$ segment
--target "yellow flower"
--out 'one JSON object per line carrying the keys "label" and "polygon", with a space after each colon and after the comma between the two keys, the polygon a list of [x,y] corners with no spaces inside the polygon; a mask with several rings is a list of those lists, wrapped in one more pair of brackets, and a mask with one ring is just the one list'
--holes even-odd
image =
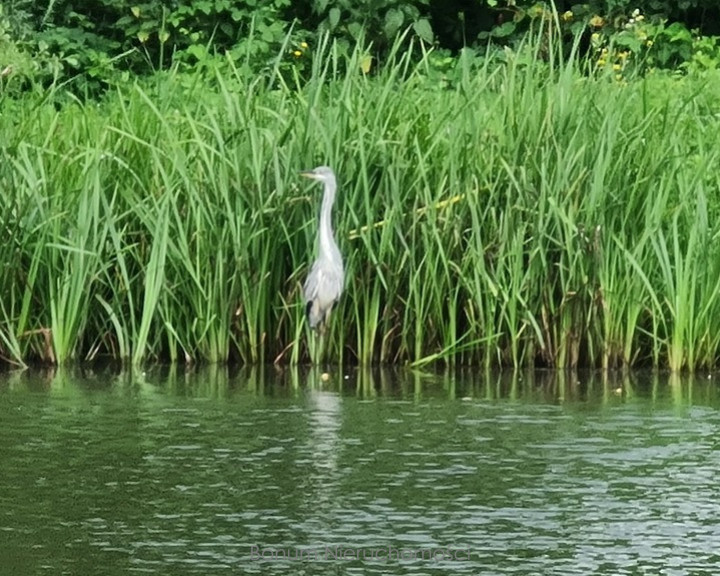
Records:
{"label": "yellow flower", "polygon": [[572,11],[568,10],[569,11],[564,12],[562,16],[563,20],[567,22],[568,21],[572,20],[573,16],[573,15]]}
{"label": "yellow flower", "polygon": [[595,42],[599,41],[600,37],[600,34],[596,32],[591,34],[591,39],[594,43]]}
{"label": "yellow flower", "polygon": [[617,55],[620,60],[624,61],[629,57],[630,53],[627,51],[622,51],[617,54]]}
{"label": "yellow flower", "polygon": [[653,40],[649,40],[646,42],[646,46],[649,47],[651,47],[653,44],[654,43]]}
{"label": "yellow flower", "polygon": [[605,23],[604,19],[600,16],[596,15],[591,18],[589,23],[591,27],[597,28],[601,28]]}
{"label": "yellow flower", "polygon": [[307,43],[308,42],[301,42],[300,44],[301,48],[306,49],[309,47]]}
{"label": "yellow flower", "polygon": [[302,56],[302,52],[298,50],[295,50],[293,53],[294,56],[296,57],[300,57]]}
{"label": "yellow flower", "polygon": [[620,71],[622,67],[621,66],[620,64],[614,64],[613,66],[613,70],[616,71]]}
{"label": "yellow flower", "polygon": [[598,59],[597,64],[598,67],[604,67],[606,63],[606,61],[605,60],[601,58],[602,59]]}

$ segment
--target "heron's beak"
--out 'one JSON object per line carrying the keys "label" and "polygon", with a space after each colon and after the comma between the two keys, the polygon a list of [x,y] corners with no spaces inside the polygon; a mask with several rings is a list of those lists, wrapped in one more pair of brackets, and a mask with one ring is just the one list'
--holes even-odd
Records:
{"label": "heron's beak", "polygon": [[316,179],[318,177],[317,176],[313,170],[304,170],[299,173],[301,176],[312,179]]}

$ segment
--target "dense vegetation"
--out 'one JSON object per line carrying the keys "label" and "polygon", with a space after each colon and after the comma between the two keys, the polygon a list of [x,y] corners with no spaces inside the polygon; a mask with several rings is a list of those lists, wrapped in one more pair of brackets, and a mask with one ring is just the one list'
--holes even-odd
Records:
{"label": "dense vegetation", "polygon": [[[716,224],[720,210],[717,135],[720,128],[720,73],[693,58],[684,60],[681,73],[663,71],[649,58],[645,19],[633,15],[609,41],[596,32],[567,36],[562,14],[548,13],[523,41],[500,49],[464,50],[452,57],[417,38],[413,28],[384,48],[380,66],[375,46],[325,34],[293,46],[294,35],[285,35],[275,56],[256,68],[251,36],[242,59],[214,57],[190,70],[176,64],[136,82],[107,82],[103,96],[83,98],[63,84],[5,79],[0,126],[3,249],[0,255],[0,355],[11,363],[109,357],[129,360],[303,362],[318,353],[329,361],[413,363],[438,362],[492,366],[652,366],[678,369],[716,366],[720,350],[720,248]],[[348,273],[346,292],[321,350],[314,350],[303,324],[299,290],[314,250],[315,221],[321,190],[298,180],[297,170],[321,164],[334,166],[341,186],[334,218]],[[616,39],[629,32],[642,42],[636,50]]]}
{"label": "dense vegetation", "polygon": [[581,51],[594,55],[611,46],[626,55],[616,63],[642,68],[717,67],[720,53],[714,34],[720,34],[720,5],[714,0],[603,0],[539,2],[535,0],[266,0],[152,0],[98,0],[90,4],[76,0],[10,0],[0,4],[0,71],[5,70],[3,94],[60,84],[82,98],[95,96],[113,86],[172,67],[182,70],[211,69],[228,58],[244,74],[260,73],[274,66],[278,54],[293,56],[281,62],[280,72],[309,74],[308,60],[319,33],[329,33],[347,54],[358,41],[369,47],[368,56],[374,64],[383,63],[398,34],[409,28],[412,36],[434,46],[436,53],[449,59],[464,47],[484,49],[488,40],[497,46],[518,44],[529,29],[541,22],[555,26],[569,46],[575,37],[582,37]]}

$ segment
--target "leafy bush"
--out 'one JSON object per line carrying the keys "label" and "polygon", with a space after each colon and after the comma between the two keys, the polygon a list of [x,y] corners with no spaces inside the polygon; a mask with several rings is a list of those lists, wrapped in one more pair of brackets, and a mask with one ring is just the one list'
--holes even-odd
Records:
{"label": "leafy bush", "polygon": [[[243,73],[250,74],[278,65],[278,54],[289,57],[281,63],[282,70],[301,77],[309,74],[319,32],[328,32],[337,43],[336,48],[347,52],[362,37],[376,62],[386,60],[395,37],[402,32],[409,39],[418,38],[452,58],[463,48],[484,49],[488,44],[516,46],[540,22],[549,35],[558,27],[563,36],[567,53],[579,37],[583,38],[582,48],[596,61],[606,61],[613,69],[620,65],[623,73],[659,67],[691,69],[715,68],[718,55],[714,41],[701,35],[720,20],[720,7],[708,0],[609,0],[538,2],[534,0],[310,0],[159,0],[98,0],[90,4],[76,0],[12,0],[2,4],[0,31],[4,38],[0,53],[3,62],[14,64],[13,90],[33,85],[69,84],[74,93],[94,95],[135,75],[145,75],[171,67],[213,69],[219,60],[228,59]],[[369,56],[363,68],[370,68]]]}
{"label": "leafy bush", "polygon": [[[286,34],[288,23],[283,20],[284,11],[290,4],[290,0],[247,0],[243,2],[228,0],[197,0],[189,3],[163,2],[149,2],[139,3],[122,1],[126,5],[114,26],[124,31],[126,42],[142,47],[150,61],[162,66],[168,64],[171,59],[188,64],[200,62],[216,53],[246,54],[247,49],[251,49],[253,58],[266,59],[275,54]],[[254,40],[250,48],[245,41],[252,36]],[[118,1],[107,2],[117,7]]]}
{"label": "leafy bush", "polygon": [[36,57],[35,80],[46,85],[54,81],[75,79],[75,92],[95,93],[107,85],[128,79],[130,73],[145,74],[176,64],[190,66],[201,65],[216,56],[228,54],[236,61],[243,60],[256,70],[266,65],[279,52],[293,18],[288,19],[291,0],[197,0],[187,3],[164,0],[157,2],[135,2],[128,0],[100,0],[90,6],[76,0],[57,0],[42,7],[40,3],[26,2],[14,6],[14,19],[5,18],[4,32],[19,46],[23,46]]}
{"label": "leafy bush", "polygon": [[418,36],[427,42],[433,42],[434,36],[431,24],[427,16],[430,0],[340,0],[334,3],[327,0],[312,0],[312,12],[321,18],[319,26],[321,30],[326,30],[334,34],[357,40],[367,37],[379,48],[387,47],[402,30],[410,25]]}
{"label": "leafy bush", "polygon": [[598,16],[591,19],[590,26],[593,30],[591,37],[591,51],[595,67],[599,69],[611,69],[618,79],[623,79],[629,71],[642,74],[657,68],[676,70],[698,71],[717,68],[720,63],[720,48],[715,37],[700,36],[697,31],[691,31],[683,24],[676,22],[668,24],[666,20],[655,17],[645,17],[637,8],[627,17],[619,17],[611,21]]}

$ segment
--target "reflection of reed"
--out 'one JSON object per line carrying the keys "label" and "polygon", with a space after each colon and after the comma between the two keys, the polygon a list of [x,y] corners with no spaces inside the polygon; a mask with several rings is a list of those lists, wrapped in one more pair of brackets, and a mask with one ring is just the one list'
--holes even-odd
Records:
{"label": "reflection of reed", "polygon": [[474,401],[488,401],[509,400],[526,402],[561,403],[589,402],[594,404],[611,405],[631,400],[639,395],[659,400],[670,396],[676,405],[691,403],[694,395],[717,387],[707,387],[707,383],[712,381],[712,375],[707,375],[703,378],[691,375],[678,375],[672,376],[654,371],[627,371],[536,370],[498,371],[462,368],[437,371],[413,369],[383,369],[360,369],[356,375],[356,395],[364,398],[397,396],[418,401],[431,397],[443,397],[451,400]]}
{"label": "reflection of reed", "polygon": [[468,368],[436,370],[383,367],[348,368],[330,367],[305,369],[294,367],[280,369],[263,365],[235,368],[221,364],[187,366],[178,364],[148,366],[141,370],[130,370],[118,363],[96,364],[85,366],[50,367],[8,371],[0,376],[0,390],[54,392],[85,390],[111,390],[126,395],[152,396],[160,394],[220,400],[240,395],[302,397],[304,389],[318,392],[318,399],[313,400],[317,418],[332,416],[332,409],[323,408],[322,394],[329,394],[339,403],[341,399],[331,394],[346,395],[365,400],[400,398],[421,401],[431,398],[480,402],[504,400],[567,404],[580,402],[607,405],[647,398],[665,404],[669,398],[675,406],[680,408],[699,403],[711,405],[717,401],[720,389],[716,384],[717,373],[671,374],[647,370],[588,371],[538,370],[497,371]]}
{"label": "reflection of reed", "polygon": [[[144,386],[148,385],[158,390],[167,390],[177,396],[198,397],[220,399],[225,398],[228,393],[230,378],[229,367],[223,364],[188,365],[175,364],[152,367],[135,373],[134,380],[137,385]],[[260,380],[254,370],[244,378],[248,382],[255,382]]]}

